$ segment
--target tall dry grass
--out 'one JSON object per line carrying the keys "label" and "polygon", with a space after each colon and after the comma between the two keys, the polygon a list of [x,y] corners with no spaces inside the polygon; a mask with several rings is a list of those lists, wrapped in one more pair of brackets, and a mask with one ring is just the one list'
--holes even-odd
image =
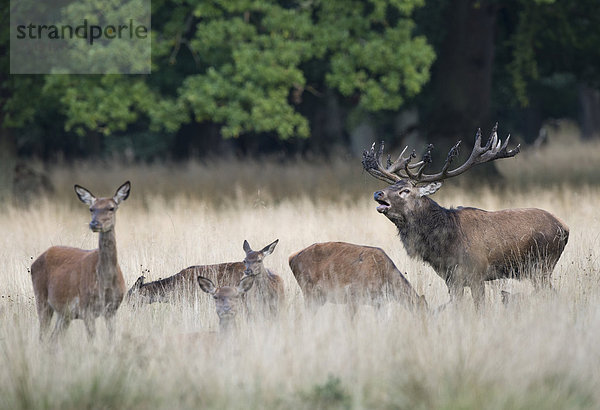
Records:
{"label": "tall dry grass", "polygon": [[[176,166],[126,166],[86,164],[52,170],[51,177],[58,191],[55,198],[32,200],[28,207],[9,206],[0,210],[0,408],[258,408],[471,408],[475,409],[594,408],[600,407],[600,250],[599,218],[600,188],[591,178],[577,184],[557,176],[592,172],[589,163],[600,170],[600,150],[578,145],[571,151],[551,145],[540,155],[526,152],[499,165],[506,178],[502,185],[469,180],[448,184],[433,198],[444,206],[467,205],[491,209],[532,206],[547,209],[565,221],[571,229],[570,241],[552,276],[556,294],[532,294],[521,304],[505,307],[500,302],[500,289],[531,294],[531,284],[503,280],[487,285],[485,310],[477,313],[468,299],[437,314],[414,315],[393,302],[378,312],[364,306],[353,321],[342,306],[328,305],[315,312],[305,312],[301,293],[286,262],[289,254],[315,242],[337,240],[382,247],[434,309],[448,300],[446,287],[429,266],[407,257],[391,223],[376,211],[371,192],[381,185],[361,172],[358,160],[311,164],[246,163],[222,162]],[[61,343],[55,346],[40,344],[29,271],[31,260],[53,244],[94,248],[98,237],[87,229],[88,212],[71,191],[76,182],[101,195],[111,194],[124,179],[132,180],[132,194],[117,213],[117,229],[119,260],[129,287],[145,268],[149,279],[168,276],[189,265],[242,260],[244,238],[257,248],[279,238],[279,245],[264,264],[281,274],[286,286],[287,306],[279,321],[241,323],[237,333],[223,340],[201,334],[219,329],[212,300],[204,294],[193,304],[134,306],[123,304],[117,315],[117,337],[109,343],[103,323],[99,323],[99,338],[89,343],[82,322],[74,321]],[[556,173],[556,179],[540,180],[540,172]],[[185,336],[199,331],[197,342]],[[585,171],[569,169],[585,163]],[[585,154],[591,161],[574,161]]]}

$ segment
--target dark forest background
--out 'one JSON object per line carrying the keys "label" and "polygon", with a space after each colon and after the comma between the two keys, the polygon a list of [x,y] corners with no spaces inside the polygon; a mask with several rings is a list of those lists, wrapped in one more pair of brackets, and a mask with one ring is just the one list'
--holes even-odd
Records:
{"label": "dark forest background", "polygon": [[9,3],[3,0],[0,46],[0,160],[3,185],[11,181],[20,163],[32,158],[52,163],[83,159],[112,158],[129,161],[171,161],[218,156],[256,157],[261,155],[308,158],[335,155],[358,155],[375,139],[385,140],[393,146],[408,143],[418,148],[426,142],[433,142],[442,155],[459,137],[471,141],[478,126],[486,132],[499,121],[501,138],[510,132],[522,143],[533,143],[544,127],[561,118],[578,122],[582,138],[600,138],[600,13],[597,0],[378,0],[362,1],[342,0],[266,1],[232,0],[152,0],[152,75],[9,75]]}

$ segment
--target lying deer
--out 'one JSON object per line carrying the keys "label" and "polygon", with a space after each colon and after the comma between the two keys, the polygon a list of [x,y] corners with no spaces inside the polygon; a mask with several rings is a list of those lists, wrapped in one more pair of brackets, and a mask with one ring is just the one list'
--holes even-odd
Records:
{"label": "lying deer", "polygon": [[193,299],[197,288],[197,276],[203,276],[209,278],[219,285],[233,285],[239,282],[244,274],[245,266],[243,262],[234,262],[230,263],[225,263],[209,265],[199,265],[186,268],[176,274],[166,278],[146,283],[144,276],[140,276],[129,290],[127,294],[128,300],[134,302],[152,303],[159,302],[167,302],[171,300],[176,296],[180,296],[186,299]]}
{"label": "lying deer", "polygon": [[377,247],[363,246],[341,242],[327,242],[314,244],[294,254],[289,257],[289,265],[302,291],[307,305],[313,307],[322,305],[326,302],[349,304],[352,312],[356,312],[358,305],[363,302],[378,306],[385,300],[397,300],[404,304],[411,309],[416,308],[426,308],[427,304],[424,297],[418,295],[405,277],[396,267],[393,262],[383,250]]}
{"label": "lying deer", "polygon": [[269,317],[273,317],[277,316],[283,304],[284,298],[284,287],[282,278],[265,267],[263,262],[264,258],[273,252],[279,240],[276,240],[259,251],[253,251],[246,239],[243,244],[243,250],[247,254],[243,262],[245,266],[244,276],[255,275],[255,290],[246,296],[246,303],[250,312],[254,315],[259,311]]}
{"label": "lying deer", "polygon": [[497,124],[485,146],[481,146],[481,130],[477,132],[474,148],[465,163],[455,169],[449,170],[451,163],[458,153],[459,141],[450,151],[442,170],[435,174],[425,174],[424,170],[431,161],[431,145],[421,161],[413,164],[414,152],[407,157],[403,156],[406,148],[394,163],[388,159],[386,167],[382,164],[383,142],[377,151],[374,146],[363,154],[363,167],[371,175],[392,185],[374,193],[374,199],[378,204],[377,211],[383,214],[397,226],[400,237],[409,256],[419,258],[427,262],[446,283],[452,300],[462,292],[464,287],[470,287],[476,307],[483,303],[485,293],[484,282],[501,278],[531,278],[535,286],[551,287],[550,276],[567,243],[569,230],[563,222],[548,212],[540,209],[510,209],[492,212],[474,208],[446,209],[428,197],[439,189],[445,179],[457,176],[478,164],[515,156],[519,151],[519,146],[512,150],[507,150],[509,138],[503,143],[497,138]]}
{"label": "lying deer", "polygon": [[128,198],[130,191],[129,180],[119,187],[113,197],[96,198],[90,191],[78,185],[74,187],[78,198],[90,208],[91,215],[90,230],[99,233],[99,248],[94,250],[85,250],[71,247],[55,246],[48,249],[34,261],[31,267],[31,274],[40,324],[40,339],[42,340],[50,324],[55,311],[57,315],[57,321],[51,336],[53,340],[65,330],[72,319],[83,319],[90,339],[95,336],[95,318],[104,315],[111,338],[114,333],[114,316],[123,298],[126,289],[122,273],[117,261],[116,239],[114,230],[116,212],[120,203]]}

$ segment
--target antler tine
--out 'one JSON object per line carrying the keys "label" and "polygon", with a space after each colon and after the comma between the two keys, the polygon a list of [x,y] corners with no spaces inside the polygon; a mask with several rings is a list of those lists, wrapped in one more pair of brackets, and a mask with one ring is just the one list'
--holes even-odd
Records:
{"label": "antler tine", "polygon": [[381,160],[381,156],[383,155],[384,147],[384,142],[382,141],[376,151],[375,147],[375,143],[373,143],[371,149],[363,152],[362,164],[364,169],[370,174],[376,178],[392,184],[399,181],[401,177],[391,172],[382,165]]}
{"label": "antler tine", "polygon": [[408,175],[416,183],[441,181],[441,180],[459,175],[478,164],[493,161],[497,159],[512,157],[520,152],[520,145],[511,150],[507,150],[510,134],[503,143],[497,136],[497,128],[498,124],[496,123],[485,146],[481,146],[481,129],[477,130],[474,147],[468,159],[461,165],[453,170],[448,170],[452,160],[458,155],[458,151],[460,140],[449,152],[446,161],[442,169],[439,173],[430,175],[420,173]]}
{"label": "antler tine", "polygon": [[[414,181],[418,181],[421,177],[424,170],[428,164],[432,162],[431,154],[431,150],[434,148],[433,144],[428,144],[422,158],[422,160],[415,164],[410,164],[406,163],[404,171],[406,172],[406,176],[410,179]],[[415,174],[410,171],[411,168],[415,168],[418,167],[417,173]],[[414,149],[412,155],[415,156]]]}
{"label": "antler tine", "polygon": [[416,158],[416,154],[414,149],[408,157],[402,157],[408,148],[408,146],[406,146],[401,153],[395,162],[388,167],[388,171],[392,172],[397,174],[403,178],[407,178],[409,176],[401,174],[407,167],[413,169],[418,167],[422,165],[422,160],[417,163],[411,164],[412,159]]}

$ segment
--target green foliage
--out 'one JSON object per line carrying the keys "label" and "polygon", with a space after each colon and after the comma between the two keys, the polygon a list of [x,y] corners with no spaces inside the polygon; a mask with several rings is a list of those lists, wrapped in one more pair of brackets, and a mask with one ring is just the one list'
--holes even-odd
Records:
{"label": "green foliage", "polygon": [[[82,136],[91,132],[108,136],[142,125],[151,131],[173,134],[189,121],[218,123],[223,137],[235,137],[248,133],[274,133],[281,139],[310,136],[309,119],[298,109],[306,89],[322,94],[328,86],[357,102],[362,109],[372,112],[399,108],[409,98],[417,94],[428,80],[434,54],[424,37],[413,37],[414,24],[410,17],[415,8],[424,4],[423,0],[319,1],[309,2],[230,0],[154,0],[152,10],[152,76],[105,75],[99,76],[47,75],[35,91],[51,98],[65,118],[64,129]],[[22,127],[45,108],[30,103],[28,83],[36,80],[26,79],[10,86],[17,90],[2,109],[11,126]],[[67,14],[89,9],[92,20],[99,14],[92,11],[112,6],[89,1],[72,5]],[[79,62],[85,65],[90,57],[83,53]],[[132,50],[134,54],[143,57],[139,50]]]}
{"label": "green foliage", "polygon": [[[345,96],[360,95],[360,105],[371,111],[396,109],[402,105],[406,96],[414,96],[428,79],[429,69],[434,57],[424,38],[412,38],[413,23],[407,16],[420,1],[375,1],[368,3],[353,1],[335,1],[308,3],[292,3],[284,6],[277,2],[221,1],[197,3],[193,15],[201,18],[190,45],[195,52],[211,65],[203,72],[186,78],[180,95],[192,110],[197,121],[212,121],[223,124],[222,132],[225,137],[236,136],[246,132],[274,132],[283,139],[293,136],[307,137],[310,132],[307,119],[298,113],[290,100],[290,93],[303,91],[311,80],[318,84],[325,83]],[[328,68],[324,78],[309,78],[302,65],[315,60]],[[385,19],[389,14],[396,16],[392,22]]]}
{"label": "green foliage", "polygon": [[327,381],[322,384],[317,384],[309,391],[301,394],[302,399],[308,403],[310,408],[319,409],[347,409],[351,408],[352,400],[351,396],[342,384],[340,378],[329,375]]}
{"label": "green foliage", "polygon": [[516,30],[509,42],[512,49],[512,61],[509,66],[509,72],[511,76],[516,99],[523,106],[528,106],[533,84],[545,78],[559,73],[571,73],[581,82],[596,87],[600,86],[600,52],[599,54],[600,32],[596,29],[600,23],[600,15],[597,11],[597,2],[593,0],[585,0],[574,2],[566,0],[539,0],[534,2],[523,1]]}

